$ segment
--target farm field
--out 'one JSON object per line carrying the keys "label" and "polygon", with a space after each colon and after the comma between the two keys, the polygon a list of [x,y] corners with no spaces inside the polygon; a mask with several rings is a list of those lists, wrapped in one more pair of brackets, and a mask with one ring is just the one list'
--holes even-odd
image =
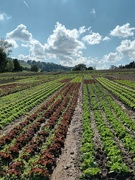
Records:
{"label": "farm field", "polygon": [[33,180],[40,179],[49,180],[88,180],[92,179],[99,180],[135,180],[135,71],[111,71],[95,71],[60,73],[0,73],[0,180],[15,180],[19,179],[26,180],[28,179]]}

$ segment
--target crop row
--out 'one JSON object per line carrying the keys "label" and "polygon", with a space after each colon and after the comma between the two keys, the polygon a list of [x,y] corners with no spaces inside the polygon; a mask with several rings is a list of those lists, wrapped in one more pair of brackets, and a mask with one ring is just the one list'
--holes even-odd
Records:
{"label": "crop row", "polygon": [[117,83],[127,86],[131,88],[134,88],[135,90],[135,82],[134,81],[126,80],[115,80]]}
{"label": "crop row", "polygon": [[[123,144],[128,151],[132,154],[133,154],[133,159],[135,156],[135,138],[134,134],[135,128],[135,122],[127,116],[124,112],[112,99],[105,91],[104,92],[100,85],[97,84],[94,88],[93,90],[97,93],[97,96],[100,96],[100,105],[104,111],[107,119],[110,124],[110,125],[115,131],[116,135],[123,143]],[[126,129],[128,128],[129,130]]]}
{"label": "crop row", "polygon": [[[82,128],[83,126],[82,145],[81,150],[82,156],[81,160],[82,164],[81,166],[82,172],[82,177],[80,178],[84,179],[89,178],[93,178],[100,174],[100,169],[99,169],[95,159],[95,149],[93,139],[94,134],[91,128],[90,123],[90,118],[91,120],[90,113],[90,106],[89,97],[86,85],[84,84],[83,89],[83,113]],[[85,84],[86,83],[87,79],[86,82],[84,79]]]}
{"label": "crop row", "polygon": [[[30,124],[31,126],[33,122],[34,125],[36,119],[37,119],[38,116],[39,118],[43,116],[44,114],[46,118],[49,118],[49,114],[51,114],[51,111],[48,109],[54,109],[55,104],[54,103],[58,98],[59,100],[59,96],[62,98],[62,97],[66,95],[71,85],[71,84],[68,83],[68,84],[59,89],[57,93],[50,99],[44,104],[33,114],[29,116],[28,117],[28,118],[19,123],[20,124],[16,126],[7,133],[0,138],[0,148],[3,148],[3,146],[8,144],[17,137],[23,134],[25,130],[26,131],[29,127]],[[58,94],[62,94],[60,95]]]}
{"label": "crop row", "polygon": [[[103,90],[103,89],[98,83],[94,85],[91,86],[92,90],[95,94],[98,100],[100,108],[102,109],[104,113],[108,124],[109,124],[109,128],[111,128],[113,129],[113,133],[112,131],[114,137],[117,136],[117,137],[123,145],[128,152],[128,154],[131,154],[132,163],[135,159],[135,139],[134,132],[135,126],[135,122],[127,116],[121,108],[121,107],[116,104],[113,99],[109,96],[107,92]],[[128,127],[131,125],[132,125],[132,127]],[[124,120],[124,116],[125,114],[125,118]],[[132,166],[131,169],[133,168]],[[117,112],[116,110],[117,108]]]}
{"label": "crop row", "polygon": [[[48,178],[52,172],[52,171],[56,164],[56,159],[61,152],[61,148],[64,146],[64,142],[69,124],[74,111],[77,100],[77,95],[80,84],[76,83],[70,83],[65,86],[50,100],[44,105],[33,115],[12,130],[6,135],[1,138],[1,143],[3,148],[0,154],[2,164],[1,168],[1,178],[3,175],[3,179],[14,179],[19,178],[23,179]],[[13,139],[6,144],[8,135],[9,137],[12,133]],[[23,134],[18,130],[22,127]],[[27,126],[27,128],[24,127]]]}
{"label": "crop row", "polygon": [[[19,91],[18,92],[9,94],[0,98],[0,109],[6,107],[12,102],[16,103],[17,102],[26,97],[33,94],[34,93],[44,89],[50,84],[57,83],[64,84],[68,82],[66,80],[67,78],[69,83],[74,77],[74,76],[66,74],[68,75],[64,76],[58,75],[53,76],[51,75],[37,76],[32,78],[28,78],[16,81],[15,83],[20,84],[26,89]],[[8,86],[12,84],[4,84]],[[13,91],[12,87],[11,86],[11,91]],[[34,85],[37,84],[36,86]],[[30,86],[29,88],[27,87]],[[25,88],[26,87],[28,88]]]}
{"label": "crop row", "polygon": [[131,89],[130,89],[127,87],[123,86],[119,84],[109,80],[105,78],[100,77],[102,78],[97,78],[98,81],[107,89],[112,93],[118,97],[120,99],[127,105],[133,109],[135,109],[135,90]]}
{"label": "crop row", "polygon": [[56,81],[56,77],[52,76],[42,76],[44,77],[40,76],[38,76],[33,77],[26,77],[26,79],[23,78],[23,79],[15,81],[16,82],[9,83],[5,83],[0,85],[0,97],[11,94],[11,93],[15,93],[19,91],[23,91],[22,90],[31,88],[42,84],[53,80],[54,80],[54,77]]}
{"label": "crop row", "polygon": [[15,119],[25,114],[31,109],[35,106],[40,103],[50,95],[61,87],[64,84],[57,83],[51,84],[49,83],[47,87],[47,85],[42,89],[28,96],[23,98],[17,102],[15,103],[13,102],[9,104],[9,105],[5,107],[0,109],[1,110],[0,119],[0,128],[2,128],[6,125],[10,123]]}
{"label": "crop row", "polygon": [[[122,154],[118,144],[115,140],[115,136],[117,136],[122,142],[130,153],[134,154],[134,140],[132,136],[123,128],[123,124],[117,120],[118,118],[117,113],[116,115],[114,110],[114,115],[111,110],[114,105],[113,100],[111,102],[110,109],[106,108],[109,106],[110,102],[109,95],[104,93],[105,92],[101,86],[97,83],[91,81],[90,83],[85,83],[84,86],[84,103],[85,101],[83,108],[84,113],[83,124],[83,132],[82,155],[83,159],[82,164],[83,175],[82,175],[84,179],[89,178],[87,179],[91,178],[102,176],[102,170],[100,170],[100,165],[98,164],[95,156],[96,152],[94,152],[94,144],[93,137],[94,135],[90,126],[90,122],[91,118],[90,115],[90,111],[93,111],[94,117],[101,140],[107,159],[107,163],[105,165],[108,170],[109,175],[108,173],[106,176],[110,177],[112,173],[113,173],[118,176],[122,176],[123,178],[132,174],[132,170],[129,167],[129,163],[127,166],[123,160],[123,154]],[[130,145],[129,142],[125,144],[123,135],[120,139],[120,132],[125,133],[125,139],[130,138],[128,139],[132,141]],[[112,127],[114,131],[112,131],[110,127]],[[89,153],[90,155],[91,158],[89,158]],[[133,123],[131,119],[130,122],[132,122]],[[85,132],[89,132],[88,134]],[[84,105],[87,104],[86,106]]]}

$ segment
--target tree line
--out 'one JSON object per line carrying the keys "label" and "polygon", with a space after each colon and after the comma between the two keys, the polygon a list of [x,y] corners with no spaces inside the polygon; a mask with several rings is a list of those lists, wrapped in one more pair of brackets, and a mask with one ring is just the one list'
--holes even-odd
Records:
{"label": "tree line", "polygon": [[10,55],[12,45],[3,39],[1,39],[0,42],[0,72],[7,72],[18,71],[22,71],[22,67],[17,59],[13,59],[8,57],[9,53]]}
{"label": "tree line", "polygon": [[11,51],[12,45],[5,40],[3,39],[1,39],[0,42],[0,72],[16,72],[25,70],[26,71],[30,71],[39,72],[37,71],[43,72],[47,72],[64,71],[77,71],[90,70],[94,70],[94,68],[93,67],[89,67],[87,68],[85,64],[80,64],[76,65],[73,67],[66,67],[58,64],[46,62],[42,62],[33,60],[27,60],[27,62],[23,61],[24,60],[19,60],[15,58],[15,59],[10,58],[9,55]]}
{"label": "tree line", "polygon": [[9,72],[22,71],[22,67],[17,59],[14,59],[7,57],[7,55],[1,47],[0,49],[0,72]]}
{"label": "tree line", "polygon": [[109,68],[113,70],[116,69],[126,69],[135,68],[135,61],[130,62],[129,64],[123,65],[119,65],[118,67],[114,65],[109,66],[111,67]]}
{"label": "tree line", "polygon": [[[11,49],[12,45],[3,39],[1,39],[0,42],[0,73],[5,72],[17,72],[25,70],[26,69],[22,66],[21,65],[20,61],[19,60],[15,58],[16,59],[9,58],[11,57],[8,57],[11,51]],[[31,69],[30,67],[29,71],[36,71],[36,72],[38,71],[38,67],[35,65],[31,65]]]}

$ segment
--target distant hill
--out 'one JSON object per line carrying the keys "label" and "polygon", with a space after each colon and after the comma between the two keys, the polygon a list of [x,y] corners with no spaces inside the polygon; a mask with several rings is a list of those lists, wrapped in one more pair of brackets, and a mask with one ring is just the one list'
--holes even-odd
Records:
{"label": "distant hill", "polygon": [[69,67],[68,67],[60,65],[54,63],[44,62],[36,61],[32,60],[28,60],[27,62],[23,60],[19,60],[20,63],[23,68],[23,70],[27,70],[29,71],[31,67],[31,65],[35,65],[39,68],[41,72],[49,72],[64,71],[69,71],[73,68]]}

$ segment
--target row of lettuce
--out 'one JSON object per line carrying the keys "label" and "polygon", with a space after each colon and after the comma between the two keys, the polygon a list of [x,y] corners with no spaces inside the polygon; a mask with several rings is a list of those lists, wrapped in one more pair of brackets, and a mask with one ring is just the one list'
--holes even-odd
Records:
{"label": "row of lettuce", "polygon": [[72,82],[68,82],[61,88],[40,107],[36,111],[36,112],[25,119],[0,138],[0,173],[1,179],[49,179],[52,173],[52,172],[56,165],[56,160],[61,153],[63,146],[64,148],[64,143],[69,125],[73,115],[76,105],[78,96],[78,92],[81,84],[81,78],[75,78]]}
{"label": "row of lettuce", "polygon": [[[122,86],[120,82],[114,82],[102,77],[95,79],[88,75],[82,75],[80,76],[67,76],[59,78],[50,82],[42,83],[30,88],[2,97],[0,108],[0,125],[1,129],[23,115],[27,114],[31,109],[39,104],[56,91],[59,91],[46,101],[36,112],[29,116],[16,126],[11,129],[8,133],[0,137],[0,176],[2,180],[9,179],[50,179],[52,173],[56,165],[56,159],[60,156],[66,137],[68,129],[76,104],[78,96],[78,92],[81,84],[83,81],[83,112],[82,127],[83,131],[81,153],[81,166],[82,174],[81,179],[106,178],[112,177],[112,173],[122,178],[134,176],[133,171],[135,171],[135,123],[111,97],[107,91],[101,86],[103,86],[127,105],[133,109],[135,108],[134,97],[134,91],[126,82]],[[94,142],[95,130],[102,144],[102,149]],[[130,165],[124,156],[128,155],[130,159]],[[92,121],[94,121],[96,130],[91,127]],[[103,155],[100,154],[100,150],[103,151]],[[121,147],[124,149],[122,152]],[[105,169],[102,168],[103,165]]]}
{"label": "row of lettuce", "polygon": [[[82,123],[83,129],[82,146],[81,150],[82,156],[81,160],[82,162],[81,170],[82,168],[82,179],[87,179],[98,178],[96,179],[105,178],[112,178],[112,176],[116,176],[122,178],[134,177],[135,165],[135,121],[129,117],[115,101],[111,97],[108,93],[98,82],[98,81],[105,87],[112,92],[115,85],[119,87],[115,89],[119,89],[120,85],[109,80],[104,78],[97,78],[97,80],[89,76],[85,76],[83,88],[83,119]],[[100,138],[102,145],[95,144],[94,138],[95,134],[95,130],[98,134],[98,138]],[[129,87],[124,86],[125,90],[128,90],[127,93],[130,97],[133,90],[130,91]],[[92,127],[92,120],[95,124],[94,130]],[[127,161],[126,156],[130,157],[130,164],[128,159]],[[104,153],[101,156],[101,151]],[[114,85],[110,88],[113,83]],[[109,87],[108,84],[111,84]]]}
{"label": "row of lettuce", "polygon": [[[50,76],[45,77],[45,80],[39,76],[39,80],[41,78],[37,84],[34,84],[34,86],[30,86],[30,87],[24,90],[22,89],[17,92],[11,93],[8,95],[4,96],[0,98],[0,129],[9,124],[16,119],[21,117],[21,116],[26,114],[33,108],[39,104],[45,99],[60,88],[67,82],[68,82],[73,79],[73,76],[68,77],[66,82],[62,80],[66,78],[65,77],[57,76]],[[38,77],[34,77],[33,79],[35,79],[34,82],[36,81]],[[27,83],[29,79],[28,77],[25,81],[27,80]],[[7,87],[9,86],[7,85],[3,85]],[[14,89],[14,85],[13,87],[10,89]],[[24,80],[23,78],[23,82],[24,84]],[[22,85],[25,86],[25,85],[26,84]]]}
{"label": "row of lettuce", "polygon": [[[135,89],[133,88],[135,84],[135,82],[132,81],[132,86],[130,81],[129,81],[130,83],[126,83],[127,81],[125,82],[124,80],[123,83],[120,81],[116,81],[120,83],[113,82],[115,81],[108,80],[108,79],[103,77],[99,77],[98,79],[97,77],[98,82],[99,82],[108,90],[118,98],[124,103],[132,109],[135,110]],[[121,83],[123,84],[120,84]]]}

